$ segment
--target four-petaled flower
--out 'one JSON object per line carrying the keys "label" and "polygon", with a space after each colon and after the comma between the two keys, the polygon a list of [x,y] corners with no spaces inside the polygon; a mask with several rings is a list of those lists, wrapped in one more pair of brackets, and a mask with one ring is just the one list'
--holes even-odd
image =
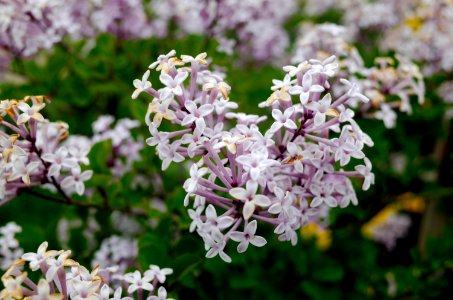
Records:
{"label": "four-petaled flower", "polygon": [[139,94],[148,89],[151,88],[152,85],[150,81],[148,81],[149,76],[150,74],[150,70],[147,70],[144,74],[141,80],[137,79],[136,78],[133,82],[134,87],[136,88],[131,97],[132,99],[136,99],[139,95]]}
{"label": "four-petaled flower", "polygon": [[257,227],[257,222],[258,221],[254,220],[250,222],[245,226],[244,232],[234,231],[230,233],[230,238],[235,241],[240,243],[239,244],[236,250],[240,253],[244,252],[247,250],[249,243],[257,247],[261,247],[265,245],[267,243],[265,239],[263,237],[255,235]]}
{"label": "four-petaled flower", "polygon": [[239,200],[244,201],[243,211],[243,215],[244,219],[248,220],[254,213],[257,206],[264,208],[268,207],[271,203],[270,199],[267,196],[258,194],[257,196],[258,183],[253,181],[247,181],[246,185],[246,189],[238,187],[237,188],[233,188],[229,191],[230,195]]}

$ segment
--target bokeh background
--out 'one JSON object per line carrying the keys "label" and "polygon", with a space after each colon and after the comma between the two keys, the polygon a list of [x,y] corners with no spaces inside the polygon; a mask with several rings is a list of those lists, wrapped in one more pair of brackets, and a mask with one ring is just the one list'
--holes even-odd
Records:
{"label": "bokeh background", "polygon": [[[297,246],[277,240],[270,227],[262,226],[269,244],[264,247],[249,249],[245,254],[232,254],[233,263],[227,264],[218,258],[206,259],[202,241],[196,234],[189,233],[190,220],[183,205],[185,193],[182,186],[188,175],[187,164],[173,164],[164,173],[153,148],[146,145],[140,152],[142,160],[135,162],[133,170],[118,178],[114,177],[108,167],[112,145],[107,140],[93,146],[89,156],[95,175],[86,188],[103,186],[103,191],[113,206],[141,208],[144,214],[135,218],[110,211],[53,203],[25,193],[0,208],[0,227],[12,220],[23,228],[17,237],[24,252],[33,251],[46,239],[53,248],[71,249],[78,261],[90,266],[102,242],[114,234],[138,241],[138,253],[130,268],[145,269],[150,263],[174,269],[174,274],[168,277],[168,291],[173,298],[182,299],[423,299],[449,299],[453,293],[453,176],[453,122],[446,116],[449,106],[437,92],[438,87],[452,76],[450,69],[424,73],[426,92],[424,105],[413,104],[413,114],[398,114],[395,128],[386,128],[381,120],[359,119],[359,124],[376,144],[366,152],[372,163],[376,181],[369,191],[362,192],[357,184],[358,205],[331,211],[326,226],[310,225],[301,229]],[[46,119],[68,122],[71,135],[93,135],[92,124],[101,114],[137,120],[143,125],[133,130],[133,135],[138,141],[150,136],[144,120],[148,102],[144,97],[131,101],[134,79],[139,78],[157,56],[175,49],[178,54],[194,55],[206,51],[213,63],[226,74],[226,80],[232,88],[230,98],[238,102],[242,110],[251,113],[263,113],[257,105],[269,97],[272,80],[283,77],[282,66],[289,63],[303,22],[344,24],[360,32],[351,43],[357,48],[367,66],[373,65],[376,56],[395,55],[395,50],[382,49],[379,42],[383,37],[382,27],[361,27],[359,20],[350,20],[344,9],[333,4],[320,13],[313,13],[313,4],[295,1],[292,11],[281,23],[288,40],[283,52],[261,59],[235,45],[231,54],[219,50],[219,40],[207,31],[195,33],[178,29],[183,26],[174,15],[170,18],[166,35],[141,37],[118,34],[105,30],[77,39],[67,36],[47,50],[41,50],[25,58],[0,44],[11,61],[1,72],[0,99],[20,99],[27,95],[47,95],[51,100],[44,112]],[[391,248],[373,238],[376,229],[389,234],[399,230],[404,231]],[[101,203],[102,199],[98,190],[90,196],[75,198],[83,203]],[[409,225],[405,227],[389,221],[394,213],[404,216]],[[121,217],[139,228],[130,232],[116,224]],[[152,21],[160,11],[147,9],[144,14]],[[138,175],[147,183],[137,188],[131,184]],[[238,32],[231,28],[224,36],[235,38]],[[395,15],[393,1],[382,1]],[[408,21],[397,15],[395,23],[394,27]],[[362,12],[362,19],[371,18],[372,12]],[[158,82],[157,75],[152,73],[150,82]],[[450,1],[445,1],[448,11],[453,11]],[[127,28],[133,26],[118,18]],[[415,61],[423,69],[424,61]],[[373,1],[354,1],[366,4]],[[419,7],[427,4],[420,0]]]}

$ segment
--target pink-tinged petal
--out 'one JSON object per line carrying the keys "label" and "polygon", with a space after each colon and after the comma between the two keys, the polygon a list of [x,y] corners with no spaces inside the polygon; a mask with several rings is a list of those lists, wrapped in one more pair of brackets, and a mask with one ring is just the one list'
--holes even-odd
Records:
{"label": "pink-tinged petal", "polygon": [[243,241],[241,242],[240,242],[237,248],[238,253],[242,253],[246,251],[248,247],[249,243],[248,241]]}
{"label": "pink-tinged petal", "polygon": [[203,105],[199,107],[199,111],[202,116],[205,116],[213,112],[214,108],[215,107],[211,104],[207,104]]}
{"label": "pink-tinged petal", "polygon": [[283,125],[281,122],[274,122],[269,130],[270,132],[274,133],[280,129]]}
{"label": "pink-tinged petal", "polygon": [[83,183],[81,182],[76,182],[75,186],[77,194],[81,196],[81,194],[82,196],[85,190],[85,187]]}
{"label": "pink-tinged petal", "polygon": [[218,253],[214,248],[212,248],[208,250],[205,256],[207,257],[205,258],[211,258],[215,257]]}
{"label": "pink-tinged petal", "polygon": [[324,91],[324,87],[323,87],[320,85],[312,85],[310,89],[310,92],[314,92],[319,93],[323,91]]}
{"label": "pink-tinged petal", "polygon": [[279,109],[273,109],[272,111],[272,115],[274,119],[278,121],[279,120],[282,118],[283,114]]}
{"label": "pink-tinged petal", "polygon": [[260,175],[260,173],[261,173],[259,168],[251,168],[250,171],[250,175],[252,179],[252,180],[257,181]]}
{"label": "pink-tinged petal", "polygon": [[289,88],[288,92],[293,95],[298,94],[304,93],[304,89],[300,86],[294,86]]}
{"label": "pink-tinged petal", "polygon": [[179,72],[176,76],[174,80],[179,84],[181,84],[188,76],[188,72],[182,71],[184,72]]}
{"label": "pink-tinged petal", "polygon": [[237,199],[242,200],[246,200],[246,195],[247,197],[246,190],[242,188],[232,188],[229,192],[230,195]]}
{"label": "pink-tinged petal", "polygon": [[231,263],[231,259],[225,252],[221,251],[220,251],[219,255],[221,258],[223,260],[228,263]]}
{"label": "pink-tinged petal", "polygon": [[291,129],[295,129],[293,130],[297,129],[297,126],[293,120],[289,119],[284,123],[286,124],[284,124],[286,128]]}
{"label": "pink-tinged petal", "polygon": [[207,218],[210,219],[216,219],[217,217],[217,213],[213,205],[211,204],[210,203],[206,209],[206,212],[205,213]]}
{"label": "pink-tinged petal", "polygon": [[246,201],[243,207],[243,215],[244,219],[248,220],[253,214],[255,209],[255,205],[253,201]]}
{"label": "pink-tinged petal", "polygon": [[31,108],[27,103],[23,102],[19,102],[17,105],[17,106],[19,109],[20,110],[24,112],[29,112],[27,111]]}
{"label": "pink-tinged petal", "polygon": [[20,125],[25,123],[29,121],[30,117],[30,116],[24,113],[24,114],[19,115],[18,119],[17,120],[17,124],[19,124]]}
{"label": "pink-tinged petal", "polygon": [[263,237],[259,236],[255,236],[254,238],[250,240],[250,243],[255,246],[258,247],[260,247],[264,246],[267,242]]}
{"label": "pink-tinged petal", "polygon": [[32,117],[34,119],[39,122],[43,122],[44,121],[44,117],[39,113],[34,113]]}
{"label": "pink-tinged petal", "polygon": [[249,223],[246,227],[244,231],[244,233],[249,234],[251,236],[253,236],[255,234],[257,227],[257,222],[258,221],[254,220],[253,221]]}
{"label": "pink-tinged petal", "polygon": [[186,101],[185,104],[186,109],[191,113],[194,113],[195,112],[197,108],[196,104],[192,101],[188,100],[190,101]]}
{"label": "pink-tinged petal", "polygon": [[49,162],[54,163],[56,159],[56,155],[51,153],[45,153],[47,154],[43,154],[42,157],[43,160]]}
{"label": "pink-tinged petal", "polygon": [[85,181],[89,180],[92,176],[93,175],[93,171],[91,170],[86,170],[88,171],[84,171],[80,176],[81,180]]}
{"label": "pink-tinged petal", "polygon": [[206,128],[206,124],[204,119],[202,118],[197,118],[195,122],[196,126],[197,129],[201,131],[199,132],[204,132],[205,128]]}
{"label": "pink-tinged petal", "polygon": [[64,178],[61,183],[61,186],[66,189],[67,188],[68,188],[74,184],[75,182],[72,176],[67,176],[69,177]]}
{"label": "pink-tinged petal", "polygon": [[332,99],[330,93],[328,93],[320,100],[320,104],[323,106],[330,106]]}
{"label": "pink-tinged petal", "polygon": [[47,270],[49,271],[47,271],[45,276],[47,281],[49,282],[53,281],[53,280],[55,277],[58,269],[56,267],[52,267]]}
{"label": "pink-tinged petal", "polygon": [[312,207],[317,207],[322,204],[323,200],[321,197],[315,197],[312,201],[310,205]]}
{"label": "pink-tinged petal", "polygon": [[165,73],[163,73],[159,76],[159,80],[167,86],[172,86],[174,80],[173,79],[171,76]]}
{"label": "pink-tinged petal", "polygon": [[52,176],[56,177],[56,176],[60,175],[61,166],[57,165],[52,165],[51,167],[50,165],[49,172],[47,174],[48,176]]}
{"label": "pink-tinged petal", "polygon": [[328,206],[333,207],[337,207],[338,205],[338,204],[334,197],[330,196],[329,196],[324,199],[324,200]]}
{"label": "pink-tinged petal", "polygon": [[132,99],[136,99],[142,91],[140,89],[136,89],[136,91],[135,89],[131,97]]}
{"label": "pink-tinged petal", "polygon": [[269,207],[268,212],[272,214],[278,214],[280,213],[282,209],[281,208],[281,204],[279,203],[275,203]]}
{"label": "pink-tinged petal", "polygon": [[326,117],[325,114],[321,113],[320,114],[319,112],[315,114],[314,120],[314,124],[317,128],[318,127],[324,124],[325,122]]}
{"label": "pink-tinged petal", "polygon": [[233,224],[235,220],[231,217],[227,216],[222,217],[218,218],[217,223],[218,221],[218,226],[220,229],[224,229],[229,227]]}
{"label": "pink-tinged petal", "polygon": [[185,116],[181,123],[182,126],[186,126],[191,124],[196,120],[197,120],[192,114],[188,114],[190,115]]}
{"label": "pink-tinged petal", "polygon": [[229,234],[229,235],[232,240],[237,242],[241,242],[244,238],[244,233],[236,231],[234,231]]}
{"label": "pink-tinged petal", "polygon": [[301,104],[305,105],[305,103],[306,105],[309,99],[309,93],[301,93],[300,96],[300,100]]}
{"label": "pink-tinged petal", "polygon": [[253,202],[257,205],[261,207],[266,207],[270,206],[271,202],[271,201],[267,196],[261,195],[255,195]]}
{"label": "pink-tinged petal", "polygon": [[173,93],[178,96],[181,96],[183,94],[183,90],[182,90],[181,86],[177,85],[179,86],[177,86],[174,88],[173,89]]}

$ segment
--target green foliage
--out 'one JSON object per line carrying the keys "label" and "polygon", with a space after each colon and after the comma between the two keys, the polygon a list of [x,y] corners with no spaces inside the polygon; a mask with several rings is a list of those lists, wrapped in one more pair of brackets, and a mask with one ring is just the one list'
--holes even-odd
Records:
{"label": "green foliage", "polygon": [[[265,228],[262,235],[268,237],[268,246],[259,249],[251,247],[245,254],[238,254],[231,248],[233,262],[228,265],[218,258],[206,259],[202,240],[194,233],[189,233],[190,220],[182,203],[185,195],[182,186],[188,172],[183,165],[172,164],[165,173],[160,173],[160,163],[150,147],[142,151],[143,161],[135,165],[133,171],[120,178],[115,178],[107,165],[113,144],[107,141],[94,144],[89,156],[95,175],[87,186],[95,191],[92,196],[75,200],[102,208],[107,197],[110,207],[128,211],[134,206],[145,212],[136,219],[146,228],[139,236],[138,268],[145,269],[151,264],[174,268],[174,274],[168,277],[169,287],[173,297],[192,299],[365,299],[384,299],[391,298],[388,292],[390,273],[397,287],[394,298],[415,299],[437,299],[451,292],[451,283],[453,279],[453,231],[448,227],[440,237],[429,239],[425,250],[417,245],[420,221],[414,239],[409,238],[399,242],[397,251],[389,251],[363,237],[359,228],[397,196],[408,191],[422,195],[428,200],[441,197],[447,214],[446,228],[452,224],[452,188],[426,179],[429,174],[436,175],[442,162],[435,154],[438,143],[448,137],[448,124],[444,124],[442,117],[445,107],[429,87],[438,85],[439,79],[427,79],[428,102],[422,106],[414,105],[414,113],[409,116],[400,115],[396,129],[387,130],[379,121],[363,120],[359,123],[375,142],[375,146],[367,153],[373,163],[376,174],[376,185],[366,193],[358,192],[359,206],[333,211],[331,215],[332,246],[325,251],[318,249],[314,240],[300,240],[296,246],[277,241],[270,228]],[[129,98],[133,90],[132,81],[142,75],[149,64],[160,54],[175,48],[178,52],[193,55],[206,50],[215,63],[227,70],[227,81],[232,87],[231,98],[236,100],[244,111],[255,113],[262,111],[256,106],[270,95],[271,79],[283,77],[281,69],[270,65],[238,65],[235,59],[215,52],[215,43],[195,35],[176,40],[119,41],[108,35],[102,35],[97,39],[95,48],[89,49],[82,42],[55,48],[52,53],[44,53],[34,60],[16,60],[13,69],[25,78],[25,82],[5,83],[0,84],[0,98],[20,98],[26,95],[41,94],[49,95],[54,102],[47,108],[47,118],[55,120],[61,119],[68,123],[72,134],[91,134],[91,123],[101,114],[111,114],[119,118],[127,117],[143,121],[148,103],[144,95],[134,101]],[[18,238],[25,251],[32,251],[44,240],[48,240],[52,248],[59,248],[57,223],[60,218],[80,218],[86,224],[89,213],[88,207],[68,206],[43,200],[25,192],[0,209],[1,224],[14,220],[24,228]],[[79,261],[89,263],[93,250],[99,245],[90,245],[79,229],[73,229],[69,243]],[[101,209],[94,214],[101,227],[96,236],[98,241],[115,233],[109,222],[110,211]],[[150,187],[132,189],[131,185],[136,175],[144,175],[151,183]],[[390,158],[392,153],[397,153],[406,158],[406,167],[398,171]],[[166,211],[162,211],[149,204],[153,196],[165,200]],[[152,175],[158,173],[164,185],[160,190],[154,186]],[[367,52],[364,45],[361,49],[368,64],[376,54]],[[148,137],[145,124],[136,132],[137,136]],[[152,73],[150,81],[157,82],[156,74]],[[42,194],[51,194],[43,189]]]}

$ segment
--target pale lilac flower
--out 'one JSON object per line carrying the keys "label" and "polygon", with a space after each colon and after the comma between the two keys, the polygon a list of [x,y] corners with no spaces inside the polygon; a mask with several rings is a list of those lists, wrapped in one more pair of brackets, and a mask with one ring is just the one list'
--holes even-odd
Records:
{"label": "pale lilac flower", "polygon": [[240,253],[244,252],[247,250],[249,243],[257,247],[261,247],[265,245],[267,243],[265,239],[263,237],[255,235],[257,227],[257,221],[253,220],[245,226],[244,231],[245,232],[234,231],[230,233],[230,238],[235,241],[240,243],[239,244],[236,250]]}
{"label": "pale lilac flower", "polygon": [[263,208],[268,207],[271,203],[268,197],[259,194],[257,195],[258,184],[252,181],[248,181],[246,185],[246,189],[242,188],[234,188],[229,191],[230,195],[231,195],[235,198],[244,202],[243,215],[244,219],[248,220],[252,216],[255,211],[257,206]]}
{"label": "pale lilac flower", "polygon": [[150,74],[150,70],[147,70],[144,74],[141,80],[135,79],[133,82],[134,87],[136,88],[131,97],[132,99],[136,99],[140,93],[144,92],[152,86],[150,82],[148,80]]}
{"label": "pale lilac flower", "polygon": [[130,295],[131,294],[137,291],[138,289],[150,291],[154,290],[153,284],[149,283],[153,280],[152,279],[149,275],[145,275],[142,277],[141,273],[138,271],[136,271],[132,273],[128,273],[124,275],[124,280],[129,283],[129,286],[127,291]]}

